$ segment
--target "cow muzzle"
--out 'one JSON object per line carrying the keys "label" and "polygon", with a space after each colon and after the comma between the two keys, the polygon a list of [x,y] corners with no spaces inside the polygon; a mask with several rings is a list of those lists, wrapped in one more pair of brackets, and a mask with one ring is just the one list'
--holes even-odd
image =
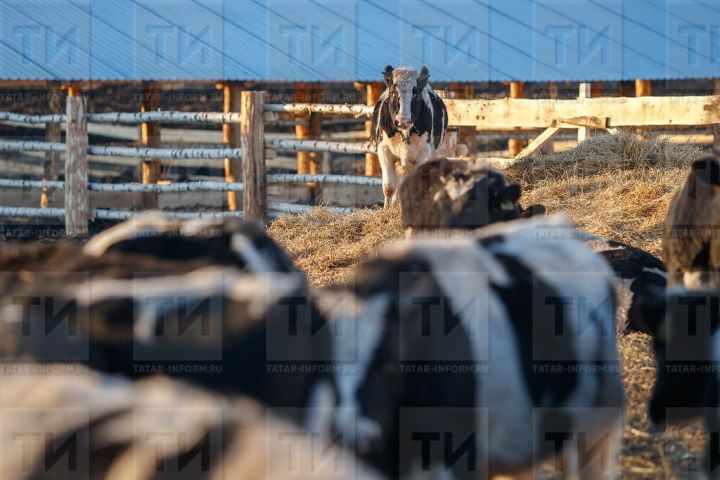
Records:
{"label": "cow muzzle", "polygon": [[395,118],[395,123],[396,127],[403,129],[408,129],[412,127],[413,125],[412,119],[408,117],[403,117],[399,116]]}

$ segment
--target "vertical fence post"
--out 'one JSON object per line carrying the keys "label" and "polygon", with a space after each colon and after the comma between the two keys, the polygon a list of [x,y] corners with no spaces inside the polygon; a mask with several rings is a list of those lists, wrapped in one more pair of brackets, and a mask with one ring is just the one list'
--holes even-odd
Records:
{"label": "vertical fence post", "polygon": [[[371,82],[366,85],[366,105],[373,106],[376,104],[384,90],[384,84],[380,82]],[[380,176],[381,172],[379,160],[377,155],[372,153],[365,153],[365,176]],[[368,141],[370,141],[372,125],[372,119],[365,120],[365,131]]]}
{"label": "vertical fence post", "polygon": [[[477,131],[475,127],[458,127],[457,132],[457,143],[465,144],[468,150],[468,156],[473,157],[477,152],[477,140],[476,142]],[[475,86],[471,83],[460,83],[454,82],[449,85],[449,90],[455,94],[454,98],[461,99],[475,99]]]}
{"label": "vertical fence post", "polygon": [[[60,152],[46,152],[43,169],[43,180],[50,181],[58,180]],[[49,82],[47,92],[48,97],[47,102],[49,114],[58,114],[62,113],[61,93],[61,87],[59,83],[55,82]],[[61,142],[61,127],[60,123],[47,123],[45,131],[45,142]],[[40,208],[48,208],[54,199],[54,190],[45,188],[41,192]]]}
{"label": "vertical fence post", "polygon": [[245,91],[241,95],[241,115],[240,134],[242,154],[242,172],[244,180],[243,201],[243,214],[245,219],[264,222],[267,217],[267,191],[265,173],[264,142],[264,104],[265,92]]}
{"label": "vertical fence post", "polygon": [[[591,83],[580,83],[579,88],[579,92],[578,99],[584,99],[592,97],[592,87]],[[591,132],[589,128],[584,127],[580,127],[578,130],[578,138],[577,136],[578,144],[586,140],[591,137]]]}
{"label": "vertical fence post", "polygon": [[[508,142],[508,149],[510,157],[513,158],[521,152],[524,146],[524,143],[522,139],[514,138],[510,138]],[[524,98],[524,82],[518,81],[511,81],[510,84],[510,98]]]}
{"label": "vertical fence post", "polygon": [[[154,148],[159,146],[161,142],[161,131],[159,122],[145,122],[140,124],[140,142],[142,146]],[[143,83],[141,91],[141,112],[156,111],[159,107],[159,89],[157,84],[153,83]],[[160,161],[147,158],[142,161],[142,184],[148,184],[157,183],[160,177],[161,166]],[[158,194],[154,192],[147,192],[142,195],[143,203],[143,207],[153,209],[158,207]]]}
{"label": "vertical fence post", "polygon": [[[713,141],[713,149],[716,156],[720,156],[720,124],[716,124],[712,126],[712,132],[714,136]],[[714,95],[720,95],[720,79],[714,79]]]}
{"label": "vertical fence post", "polygon": [[[297,116],[295,120],[302,123],[298,123],[295,128],[296,138],[299,140],[306,140],[310,138],[310,117],[309,116]],[[307,174],[311,173],[311,159],[310,152],[297,152],[297,174]],[[304,83],[297,83],[295,86],[295,103],[307,103],[311,102],[311,87]]]}
{"label": "vertical fence post", "polygon": [[[241,99],[241,84],[238,82],[230,82],[223,84],[224,108],[224,113],[239,113],[241,109],[240,105]],[[223,142],[229,147],[236,148],[240,147],[240,125],[237,123],[227,123],[223,125]],[[241,176],[241,160],[236,158],[226,158],[224,165],[226,182],[231,183],[236,182]],[[228,208],[231,212],[238,210],[238,203],[237,192],[227,192]]]}
{"label": "vertical fence post", "polygon": [[86,107],[86,98],[78,96],[68,96],[66,107],[66,144],[64,206],[65,211],[66,233],[71,236],[87,234],[89,217],[88,166],[88,141]]}

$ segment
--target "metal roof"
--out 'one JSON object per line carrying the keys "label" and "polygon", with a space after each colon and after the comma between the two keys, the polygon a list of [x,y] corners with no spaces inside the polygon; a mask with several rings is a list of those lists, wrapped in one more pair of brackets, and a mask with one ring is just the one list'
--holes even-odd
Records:
{"label": "metal roof", "polygon": [[379,80],[384,65],[428,65],[435,81],[476,81],[523,80],[531,81],[665,79],[720,77],[720,2],[714,0],[241,0],[0,0],[0,79],[182,79],[186,80],[219,79],[296,81]]}

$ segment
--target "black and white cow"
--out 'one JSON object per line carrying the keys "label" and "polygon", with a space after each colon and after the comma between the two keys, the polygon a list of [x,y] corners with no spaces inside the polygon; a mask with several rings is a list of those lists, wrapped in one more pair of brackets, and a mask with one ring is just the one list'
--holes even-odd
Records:
{"label": "black and white cow", "polygon": [[682,290],[674,287],[663,302],[657,304],[657,309],[665,315],[653,334],[653,345],[657,365],[656,380],[648,409],[651,420],[659,426],[688,422],[697,419],[701,419],[708,434],[704,461],[698,462],[702,475],[696,478],[720,479],[720,291]]}
{"label": "black and white cow", "polygon": [[380,478],[358,462],[351,453],[329,444],[320,446],[309,434],[267,412],[261,405],[242,397],[228,399],[177,381],[159,377],[135,382],[77,369],[58,372],[48,369],[26,374],[0,375],[0,425],[0,450],[0,478],[7,480],[35,479],[62,480],[69,478],[146,480],[168,478],[181,480],[200,479],[283,479],[314,480],[375,479]]}
{"label": "black and white cow", "polygon": [[382,73],[387,88],[376,104],[373,113],[371,139],[376,146],[382,172],[385,208],[397,199],[395,195],[399,180],[413,168],[433,158],[433,154],[440,148],[447,132],[448,118],[446,107],[441,98],[434,93],[428,82],[430,73],[424,65],[419,71],[413,68],[403,67],[395,69],[388,65]]}
{"label": "black and white cow", "polygon": [[304,278],[287,256],[261,229],[242,223],[175,222],[147,216],[100,234],[81,248],[58,244],[56,250],[22,249],[0,260],[0,264],[18,269],[0,273],[0,286],[5,294],[0,302],[0,355],[7,361],[33,362],[84,363],[97,370],[135,378],[159,373],[179,377],[227,394],[244,393],[272,407],[299,408],[315,402],[312,388],[330,357],[330,343]]}
{"label": "black and white cow", "polygon": [[[573,225],[562,216],[493,224],[475,238],[407,240],[383,249],[378,258],[361,266],[351,287],[328,291],[321,299],[321,307],[333,320],[335,334],[334,355],[337,362],[350,362],[350,367],[335,373],[339,407],[333,423],[345,442],[357,447],[365,460],[392,478],[489,478],[497,474],[531,473],[532,468],[551,457],[565,457],[567,474],[580,472],[583,478],[616,478],[613,464],[621,430],[623,395],[615,341],[614,314],[614,275],[604,260],[576,238]],[[578,446],[580,436],[589,443]],[[588,457],[589,447],[598,446]]]}

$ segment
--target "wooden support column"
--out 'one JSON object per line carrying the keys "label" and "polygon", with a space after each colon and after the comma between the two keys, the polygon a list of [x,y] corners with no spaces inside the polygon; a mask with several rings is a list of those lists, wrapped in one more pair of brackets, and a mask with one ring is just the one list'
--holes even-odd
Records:
{"label": "wooden support column", "polygon": [[[467,146],[468,153],[471,157],[474,156],[477,151],[477,147],[476,136],[477,132],[474,127],[458,127],[457,140],[457,144],[463,144]],[[453,83],[449,85],[449,90],[454,93],[454,98],[461,99],[471,99],[475,98],[475,89],[473,84],[469,83]]]}
{"label": "wooden support column", "polygon": [[[224,113],[240,112],[241,94],[242,85],[238,82],[231,82],[223,84],[224,104]],[[223,141],[226,146],[233,148],[240,148],[240,124],[236,123],[223,124]],[[224,163],[225,175],[227,183],[238,182],[242,178],[241,171],[241,159],[232,158],[226,158]],[[228,205],[228,209],[235,212],[238,208],[238,203],[237,192],[227,192]]]}
{"label": "wooden support column", "polygon": [[557,83],[553,82],[549,83],[548,84],[548,98],[551,99],[557,99],[558,97],[558,88]]}
{"label": "wooden support column", "polygon": [[[510,157],[514,157],[518,155],[522,150],[524,146],[524,140],[515,138],[510,138],[508,142],[508,148]],[[524,98],[524,82],[514,81],[510,83],[510,98]]]}
{"label": "wooden support column", "polygon": [[243,215],[246,220],[265,222],[267,217],[267,189],[265,173],[264,140],[264,104],[265,92],[245,91],[241,95],[241,114],[240,135],[242,154],[242,170],[244,187],[243,194]]}
{"label": "wooden support column", "polygon": [[[720,124],[714,124],[712,130],[714,135],[713,148],[716,156],[720,157]],[[720,95],[720,79],[714,79],[714,91],[715,95]]]}
{"label": "wooden support column", "polygon": [[[144,147],[156,148],[160,146],[161,140],[161,131],[159,122],[146,122],[140,124],[140,143]],[[141,112],[155,111],[159,109],[159,88],[157,84],[152,82],[143,83],[141,94]],[[161,166],[160,161],[148,158],[142,161],[142,184],[149,184],[157,183],[160,178]],[[143,202],[143,207],[147,209],[154,209],[158,207],[158,197],[157,193],[151,192],[142,194]]]}
{"label": "wooden support column", "polygon": [[[84,235],[88,233],[88,224],[90,216],[88,185],[88,142],[86,108],[86,98],[72,95],[67,97],[66,112],[66,148],[64,201],[66,232],[69,236]],[[70,91],[69,93],[77,93],[77,91]]]}
{"label": "wooden support column", "polygon": [[[312,113],[308,116],[295,118],[299,121],[306,120],[306,123],[296,125],[296,138],[299,140],[305,140],[313,138],[320,138],[322,131],[322,114]],[[322,86],[299,83],[295,85],[295,102],[302,103],[322,102]],[[314,152],[298,152],[297,155],[298,174],[314,174],[318,173],[318,163]]]}
{"label": "wooden support column", "polygon": [[[385,84],[381,82],[370,82],[365,85],[366,91],[366,104],[374,106],[377,102],[385,89]],[[381,176],[381,171],[378,156],[372,153],[367,153],[365,156],[365,176]],[[365,120],[365,133],[368,141],[370,141],[372,130],[372,119]]]}
{"label": "wooden support column", "polygon": [[651,96],[651,80],[637,79],[635,82],[635,97]]}
{"label": "wooden support column", "polygon": [[634,82],[630,81],[622,81],[618,83],[618,97],[631,97],[635,95],[635,87]]}
{"label": "wooden support column", "polygon": [[[592,98],[592,87],[591,83],[580,83],[578,99],[580,100],[590,98]],[[578,130],[578,144],[588,139],[592,134],[591,128],[583,127],[579,127]]]}
{"label": "wooden support column", "polygon": [[[49,82],[47,90],[47,105],[49,114],[60,114],[64,111],[61,99],[62,93],[61,85],[56,82]],[[48,181],[54,181],[58,180],[59,174],[60,152],[46,152],[43,170],[43,180]],[[47,123],[45,131],[45,142],[60,142],[62,138],[62,131],[60,123]],[[41,193],[40,208],[48,208],[54,201],[55,191],[52,189],[43,188]]]}

